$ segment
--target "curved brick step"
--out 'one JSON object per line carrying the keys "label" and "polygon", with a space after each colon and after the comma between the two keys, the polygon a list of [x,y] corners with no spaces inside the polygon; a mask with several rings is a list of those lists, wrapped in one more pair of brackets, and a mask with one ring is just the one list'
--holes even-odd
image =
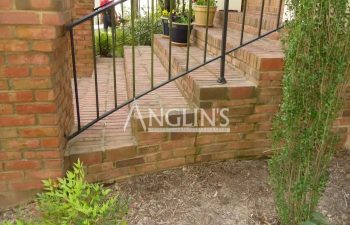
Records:
{"label": "curved brick step", "polygon": [[[253,98],[255,90],[255,85],[246,79],[242,73],[231,65],[226,64],[225,73],[227,84],[222,84],[216,83],[220,73],[220,61],[217,60],[209,64],[192,72],[176,81],[184,96],[201,108],[207,108],[214,107],[221,101],[249,99]],[[186,58],[187,48],[174,45],[172,47],[172,70],[174,74],[180,73],[186,71]],[[168,39],[164,39],[159,35],[155,37],[155,47],[157,55],[161,58],[163,65],[168,65],[168,51],[169,43]],[[204,51],[196,46],[190,46],[190,55],[189,68],[203,63]],[[207,61],[212,57],[209,53],[207,56]]]}
{"label": "curved brick step", "polygon": [[[262,77],[260,77],[260,72],[269,71],[282,71],[284,63],[284,55],[280,41],[271,40],[266,38],[263,38],[248,45],[226,56],[226,60],[242,71],[243,71],[247,78],[257,84],[258,84]],[[208,33],[208,51],[214,55],[219,55],[221,51],[222,28],[209,28]],[[205,41],[205,28],[195,26],[192,32],[192,38],[195,45],[203,49]],[[230,30],[227,35],[227,50],[232,49],[240,45],[240,32],[235,30]],[[244,38],[245,42],[256,38],[256,36],[245,33]]]}
{"label": "curved brick step", "polygon": [[[251,13],[247,12],[245,20],[245,33],[253,35],[257,35],[259,30],[260,22],[260,13]],[[243,17],[243,12],[229,12],[228,19],[228,30],[234,30],[241,31],[242,27]],[[263,34],[276,28],[277,24],[277,14],[264,14],[262,26],[262,34]],[[218,28],[222,28],[223,24],[224,11],[217,11],[215,15],[214,26]],[[276,40],[280,39],[280,35],[277,31],[266,38]]]}

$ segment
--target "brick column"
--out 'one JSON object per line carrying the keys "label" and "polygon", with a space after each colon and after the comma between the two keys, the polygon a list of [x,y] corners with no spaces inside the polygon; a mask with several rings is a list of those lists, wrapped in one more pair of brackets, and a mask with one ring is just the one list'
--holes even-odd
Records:
{"label": "brick column", "polygon": [[[76,59],[77,75],[80,77],[87,77],[92,76],[93,69],[92,44],[92,40],[91,23],[89,20],[78,26],[74,29],[74,35],[76,55]],[[74,5],[73,19],[78,19],[92,12],[94,7],[94,0],[74,0],[75,7]]]}
{"label": "brick column", "polygon": [[31,198],[42,186],[41,180],[51,177],[54,178],[63,175],[63,152],[66,142],[64,134],[69,132],[73,123],[72,95],[70,86],[69,49],[68,37],[65,32],[63,25],[71,20],[71,11],[72,5],[71,0],[1,0],[0,5],[0,208],[9,206]]}

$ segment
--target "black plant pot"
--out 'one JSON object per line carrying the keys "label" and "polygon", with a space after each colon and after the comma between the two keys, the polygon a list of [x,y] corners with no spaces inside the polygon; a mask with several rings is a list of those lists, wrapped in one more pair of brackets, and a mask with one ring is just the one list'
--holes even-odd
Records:
{"label": "black plant pot", "polygon": [[165,36],[169,36],[169,27],[168,22],[169,24],[168,18],[164,17],[161,17],[162,22],[163,34]]}
{"label": "black plant pot", "polygon": [[[188,25],[189,24],[173,23],[172,23],[172,28],[171,41],[178,44],[187,44]],[[193,27],[193,25],[192,24],[190,30],[191,31]]]}

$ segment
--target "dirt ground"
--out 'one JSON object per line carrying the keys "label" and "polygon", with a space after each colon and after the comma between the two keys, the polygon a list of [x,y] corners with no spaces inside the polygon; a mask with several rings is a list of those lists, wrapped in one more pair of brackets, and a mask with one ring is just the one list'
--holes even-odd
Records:
{"label": "dirt ground", "polygon": [[[268,178],[267,160],[238,161],[231,160],[224,162],[207,163],[199,165],[187,166],[180,168],[132,178],[127,181],[109,186],[113,189],[131,198],[130,211],[128,216],[129,224],[134,225],[160,225],[164,224],[175,225],[233,225],[266,224],[278,224],[275,211],[272,192],[267,182]],[[337,156],[333,161],[330,170],[331,176],[325,192],[317,210],[327,216],[332,224],[350,225],[350,151]],[[35,209],[35,203],[0,212],[0,221],[4,219],[12,219],[18,216],[30,217]]]}

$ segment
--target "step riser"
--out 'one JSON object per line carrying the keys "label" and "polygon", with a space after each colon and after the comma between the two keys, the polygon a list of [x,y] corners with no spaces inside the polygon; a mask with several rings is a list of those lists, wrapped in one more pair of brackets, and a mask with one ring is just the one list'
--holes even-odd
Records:
{"label": "step riser", "polygon": [[[247,46],[227,55],[225,60],[230,63],[240,70],[244,72],[247,78],[254,83],[258,84],[261,78],[259,76],[260,72],[267,71],[282,71],[284,63],[284,56],[282,51],[272,52],[271,53],[254,48],[250,46]],[[221,38],[214,37],[209,33],[207,48],[210,53],[214,55],[221,55]],[[199,46],[200,48],[204,48],[205,44],[205,32],[202,31],[195,28],[192,32],[192,39],[195,45]],[[228,50],[234,48],[238,46],[227,42],[226,49]]]}
{"label": "step riser", "polygon": [[[260,23],[260,16],[256,15],[248,14],[246,15],[244,31],[247,33],[255,35],[258,35]],[[237,12],[231,12],[229,13],[228,24],[228,29],[241,31],[242,27],[243,17],[243,13]],[[272,30],[276,29],[277,25],[277,16],[266,16],[266,14],[264,19],[263,17],[262,30],[262,34]],[[215,16],[214,25],[214,26],[222,28],[223,26],[223,11],[218,11]],[[277,33],[275,33],[270,35],[266,38],[273,40],[277,40],[280,39],[280,35]]]}

